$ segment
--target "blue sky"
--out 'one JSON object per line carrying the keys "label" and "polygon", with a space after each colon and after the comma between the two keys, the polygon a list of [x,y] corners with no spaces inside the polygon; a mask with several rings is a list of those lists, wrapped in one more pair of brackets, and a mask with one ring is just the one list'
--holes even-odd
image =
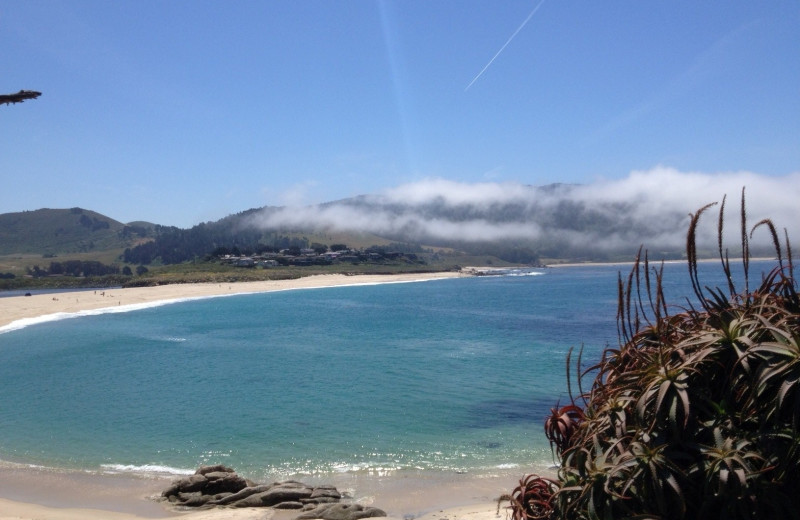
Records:
{"label": "blue sky", "polygon": [[[32,1],[0,4],[0,94],[29,88],[43,93],[39,99],[0,107],[0,212],[81,206],[122,221],[145,220],[184,227],[263,205],[306,205],[409,186],[456,186],[479,190],[488,185],[570,183],[606,185],[668,169],[684,174],[717,177],[728,172],[747,172],[757,179],[796,181],[800,166],[800,4],[796,0],[759,2],[633,1],[291,1]],[[717,201],[724,193],[709,193]]]}

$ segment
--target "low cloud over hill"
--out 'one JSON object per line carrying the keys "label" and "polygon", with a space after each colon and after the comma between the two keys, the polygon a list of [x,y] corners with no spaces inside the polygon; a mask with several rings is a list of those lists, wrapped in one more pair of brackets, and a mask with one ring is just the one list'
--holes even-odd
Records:
{"label": "low cloud over hill", "polygon": [[[641,244],[655,250],[682,250],[690,214],[710,202],[719,202],[726,195],[727,234],[732,240],[731,249],[738,245],[739,207],[742,188],[746,187],[748,221],[751,226],[763,218],[771,218],[779,229],[788,228],[791,237],[798,237],[798,201],[800,197],[800,172],[782,176],[767,176],[748,172],[698,173],[660,167],[645,171],[635,171],[625,178],[616,180],[601,180],[589,185],[554,185],[535,187],[514,183],[461,183],[440,179],[428,179],[394,188],[381,193],[320,205],[301,207],[267,208],[253,215],[250,222],[260,228],[328,229],[367,232],[400,240],[470,242],[513,240],[544,244],[544,248],[602,251],[622,251],[636,248]],[[701,230],[701,241],[710,246],[716,243],[716,207]],[[757,242],[768,243],[765,232]]]}

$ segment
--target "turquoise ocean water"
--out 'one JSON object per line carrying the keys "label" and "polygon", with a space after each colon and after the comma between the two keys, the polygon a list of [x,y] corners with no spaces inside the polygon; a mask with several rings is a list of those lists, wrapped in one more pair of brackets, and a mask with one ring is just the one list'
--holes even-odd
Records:
{"label": "turquoise ocean water", "polygon": [[[500,276],[447,279],[422,282],[302,290],[213,298],[40,323],[0,334],[0,459],[16,463],[76,470],[185,473],[205,463],[225,463],[254,480],[354,472],[381,476],[406,470],[487,474],[504,469],[523,471],[552,464],[551,453],[542,432],[542,421],[551,407],[566,400],[565,357],[570,347],[584,345],[586,361],[596,361],[605,345],[617,345],[616,298],[618,271],[628,272],[630,266],[591,266],[519,271]],[[676,303],[690,293],[685,263],[666,266],[666,289]],[[718,263],[702,266],[704,283],[720,284]]]}

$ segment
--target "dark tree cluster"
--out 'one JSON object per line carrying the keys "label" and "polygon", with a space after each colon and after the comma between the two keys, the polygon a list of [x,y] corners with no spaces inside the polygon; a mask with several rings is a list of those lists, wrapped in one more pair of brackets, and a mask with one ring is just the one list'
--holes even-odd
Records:
{"label": "dark tree cluster", "polygon": [[230,255],[235,256],[257,254],[295,247],[299,249],[308,247],[308,239],[285,236],[270,235],[251,227],[238,226],[234,221],[224,219],[218,222],[200,224],[189,229],[161,226],[155,226],[153,230],[154,240],[124,250],[123,258],[126,263],[149,265],[155,262],[166,264],[175,264],[202,258]]}
{"label": "dark tree cluster", "polygon": [[127,239],[132,238],[136,236],[141,237],[147,237],[151,235],[147,227],[142,226],[130,225],[125,225],[120,233],[121,237]]}
{"label": "dark tree cluster", "polygon": [[108,221],[101,220],[94,217],[89,217],[83,213],[79,219],[79,223],[83,226],[94,231],[105,229],[109,229],[110,225]]}
{"label": "dark tree cluster", "polygon": [[120,267],[116,265],[107,265],[97,261],[68,260],[63,262],[51,262],[47,269],[42,269],[38,264],[27,270],[29,274],[35,277],[40,277],[52,275],[59,276],[64,276],[83,277],[94,276],[115,275],[120,273]]}

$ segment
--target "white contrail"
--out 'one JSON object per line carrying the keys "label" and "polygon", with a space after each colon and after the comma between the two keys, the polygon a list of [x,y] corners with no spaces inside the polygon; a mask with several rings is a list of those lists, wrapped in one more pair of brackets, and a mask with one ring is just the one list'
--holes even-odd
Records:
{"label": "white contrail", "polygon": [[464,89],[465,92],[472,86],[491,65],[509,44],[513,39],[524,27],[543,4],[545,0],[541,0],[517,29],[486,65]]}

